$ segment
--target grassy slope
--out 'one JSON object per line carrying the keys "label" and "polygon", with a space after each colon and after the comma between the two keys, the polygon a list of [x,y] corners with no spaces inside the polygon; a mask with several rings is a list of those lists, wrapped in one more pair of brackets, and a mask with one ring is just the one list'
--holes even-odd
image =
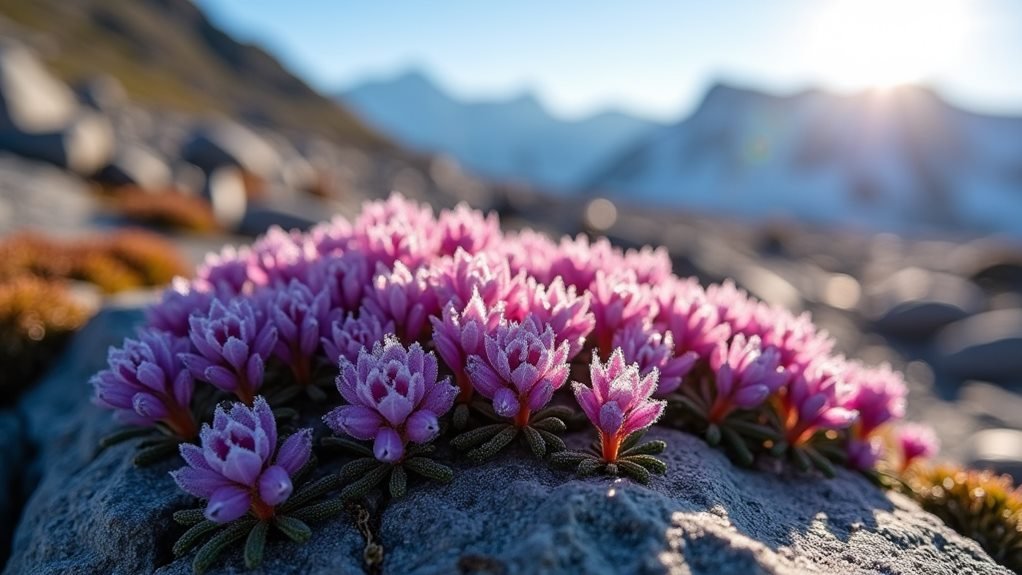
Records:
{"label": "grassy slope", "polygon": [[133,99],[147,104],[194,113],[222,112],[254,123],[321,134],[332,139],[370,148],[389,147],[388,143],[341,106],[319,95],[262,49],[237,42],[210,23],[190,0],[0,0],[0,13],[17,24],[45,36],[57,49],[43,51],[52,69],[70,82],[105,72],[119,78]]}

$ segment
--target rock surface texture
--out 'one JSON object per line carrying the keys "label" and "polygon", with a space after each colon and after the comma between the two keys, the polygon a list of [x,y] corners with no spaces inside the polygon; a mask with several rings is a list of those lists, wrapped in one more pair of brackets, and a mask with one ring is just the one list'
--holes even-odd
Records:
{"label": "rock surface texture", "polygon": [[[669,429],[655,429],[650,435],[667,440],[669,473],[646,486],[608,478],[579,478],[535,460],[520,450],[481,466],[457,463],[455,480],[446,486],[413,482],[406,498],[395,501],[369,500],[367,529],[358,529],[355,510],[314,527],[312,540],[300,547],[271,537],[260,573],[364,573],[365,530],[383,547],[382,572],[420,575],[456,573],[601,573],[742,574],[832,573],[1007,574],[973,542],[958,535],[905,498],[886,495],[857,475],[842,471],[834,481],[794,474],[739,469],[696,437]],[[143,469],[131,466],[132,441],[99,452],[96,440],[115,427],[109,415],[88,403],[87,377],[102,365],[106,346],[120,342],[142,318],[135,309],[107,310],[81,332],[55,371],[20,403],[25,430],[36,451],[35,476],[28,479],[36,488],[22,514],[5,574],[190,574],[192,555],[175,560],[169,549],[183,530],[171,520],[172,512],[196,504],[177,488],[167,472],[181,464],[174,460]],[[211,571],[215,573],[244,573],[240,549],[225,553]],[[327,470],[345,461],[322,453]],[[586,434],[567,437],[574,447],[584,446]]]}

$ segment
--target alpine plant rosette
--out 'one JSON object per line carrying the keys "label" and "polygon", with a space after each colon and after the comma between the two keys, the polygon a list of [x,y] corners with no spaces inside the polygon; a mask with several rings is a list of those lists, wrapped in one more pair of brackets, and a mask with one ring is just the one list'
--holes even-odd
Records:
{"label": "alpine plant rosette", "polygon": [[424,476],[442,481],[449,481],[453,474],[449,469],[423,456],[433,450],[430,444],[440,434],[440,420],[452,407],[458,391],[446,378],[438,380],[438,363],[433,353],[426,353],[417,342],[406,348],[395,338],[389,335],[384,342],[375,344],[371,352],[362,349],[355,363],[341,356],[337,387],[347,404],[336,408],[324,417],[324,421],[335,433],[344,434],[356,440],[371,442],[371,448],[365,445],[343,441],[327,441],[348,448],[364,456],[346,465],[340,474],[346,478],[362,477],[349,487],[349,493],[364,493],[389,476],[391,494],[396,498],[404,494],[406,483],[406,469]]}
{"label": "alpine plant rosette", "polygon": [[[96,403],[130,426],[103,442],[141,435],[139,463],[173,455],[181,441],[195,442],[200,423],[208,423],[197,444],[187,444],[179,451],[189,466],[178,475],[181,486],[208,502],[205,510],[178,514],[192,526],[180,544],[183,550],[212,534],[195,565],[206,567],[221,549],[247,535],[246,563],[258,564],[268,525],[299,541],[309,533],[305,524],[341,510],[385,481],[394,497],[406,492],[408,473],[446,482],[453,474],[430,454],[460,455],[475,462],[508,451],[517,438],[536,457],[571,466],[577,471],[649,479],[666,468],[655,455],[665,448],[662,441],[640,442],[652,424],[696,432],[744,466],[758,459],[787,461],[832,475],[836,463],[877,476],[883,466],[902,472],[936,451],[936,441],[913,427],[897,427],[904,414],[904,379],[888,367],[868,367],[835,354],[833,340],[806,315],[793,313],[755,300],[730,281],[707,287],[673,275],[665,249],[625,250],[583,235],[554,240],[531,230],[502,234],[497,218],[462,206],[437,213],[397,194],[368,203],[351,223],[340,216],[305,233],[274,228],[250,247],[228,248],[207,257],[194,279],[176,279],[147,314],[148,326],[110,354],[109,367],[91,380]],[[298,489],[299,463],[309,458],[309,431],[297,432],[278,449],[274,414],[285,424],[323,418],[334,434],[311,443],[359,454],[338,472],[304,466],[322,478]],[[598,440],[590,452],[567,451],[561,434],[590,420]],[[315,502],[335,489],[338,499]],[[241,401],[214,413],[215,404]],[[572,373],[574,394],[563,388]]]}

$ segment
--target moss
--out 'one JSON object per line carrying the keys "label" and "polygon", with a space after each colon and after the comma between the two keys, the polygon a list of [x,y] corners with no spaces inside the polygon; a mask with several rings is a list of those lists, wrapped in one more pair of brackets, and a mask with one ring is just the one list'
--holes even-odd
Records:
{"label": "moss", "polygon": [[986,471],[967,470],[952,466],[937,466],[926,469],[917,469],[907,480],[911,494],[923,508],[937,516],[958,532],[975,540],[998,562],[1016,572],[1022,572],[1022,491],[1013,485],[1010,477]]}
{"label": "moss", "polygon": [[30,277],[21,277],[0,284],[0,365],[4,365],[4,377],[0,379],[0,405],[12,402],[20,391],[40,376],[60,352],[71,334],[89,318],[89,310],[75,299],[62,283]]}

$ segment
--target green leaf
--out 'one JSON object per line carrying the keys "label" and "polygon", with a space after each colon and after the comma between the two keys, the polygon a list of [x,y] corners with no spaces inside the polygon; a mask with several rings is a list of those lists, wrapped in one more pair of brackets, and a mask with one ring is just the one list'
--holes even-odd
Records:
{"label": "green leaf", "polygon": [[299,415],[298,411],[289,407],[277,407],[272,410],[274,418],[278,423],[284,421],[291,421],[297,419]]}
{"label": "green leaf", "polygon": [[420,457],[414,457],[404,461],[404,467],[408,470],[417,474],[439,482],[445,483],[453,480],[453,473],[452,469],[431,459]]}
{"label": "green leaf", "polygon": [[505,429],[512,426],[508,422],[488,425],[464,432],[450,440],[450,445],[456,449],[463,450],[470,448],[483,443],[491,439]]}
{"label": "green leaf", "polygon": [[329,436],[320,440],[320,444],[323,448],[344,450],[355,453],[360,455],[372,457],[373,453],[371,449],[363,443],[340,437]]}
{"label": "green leaf", "polygon": [[104,449],[131,439],[153,434],[154,430],[151,428],[125,428],[104,436],[99,441],[99,448]]}
{"label": "green leaf", "polygon": [[576,467],[582,460],[592,458],[591,454],[575,451],[562,451],[549,454],[549,461],[555,465]]}
{"label": "green leaf", "polygon": [[331,474],[312,482],[304,485],[281,506],[281,511],[287,511],[303,505],[305,503],[341,487],[343,480],[339,474]]}
{"label": "green leaf", "polygon": [[382,463],[372,457],[363,457],[349,462],[342,467],[338,475],[343,479],[348,480],[361,476],[368,472]]}
{"label": "green leaf", "polygon": [[754,462],[754,457],[741,435],[728,426],[720,428],[721,432],[727,444],[733,451],[740,464],[744,466],[749,466]]}
{"label": "green leaf", "polygon": [[134,465],[141,467],[145,467],[166,459],[178,453],[178,447],[179,443],[175,440],[169,440],[138,451],[134,459]]}
{"label": "green leaf", "polygon": [[586,457],[580,461],[576,469],[576,473],[582,476],[587,476],[596,473],[600,468],[604,466],[604,462],[600,459],[593,457]]}
{"label": "green leaf", "polygon": [[755,439],[777,441],[782,437],[778,431],[770,427],[738,419],[732,419],[728,421],[728,426],[744,436]]}
{"label": "green leaf", "polygon": [[706,418],[706,408],[695,401],[691,398],[680,394],[672,396],[671,402],[681,406],[685,411],[704,419]]}
{"label": "green leaf", "polygon": [[273,518],[274,526],[290,539],[295,542],[302,543],[308,541],[312,534],[311,528],[303,521],[293,516],[280,515]]}
{"label": "green leaf", "polygon": [[259,566],[262,562],[266,538],[269,528],[269,523],[266,521],[259,521],[249,533],[244,548],[244,560],[246,568],[253,569]]}
{"label": "green leaf", "polygon": [[512,425],[505,425],[504,428],[491,439],[482,445],[468,452],[466,456],[476,461],[482,461],[491,457],[509,445],[519,432],[518,428]]}
{"label": "green leaf", "polygon": [[522,429],[525,438],[532,452],[537,458],[542,459],[546,453],[546,444],[539,431],[530,426],[527,426]]}
{"label": "green leaf", "polygon": [[551,417],[561,419],[569,419],[575,415],[576,411],[572,408],[568,406],[551,406],[540,410],[533,415],[533,419],[537,421]]}
{"label": "green leaf", "polygon": [[230,524],[227,528],[221,531],[200,548],[193,561],[193,571],[198,575],[204,573],[223,551],[228,546],[244,537],[255,524],[254,520],[243,519]]}
{"label": "green leaf", "polygon": [[184,525],[193,525],[202,521],[205,520],[203,508],[197,508],[193,509],[190,509],[175,511],[172,518],[178,523]]}
{"label": "green leaf", "polygon": [[491,421],[500,422],[505,422],[506,418],[501,417],[494,411],[492,406],[488,401],[482,400],[478,400],[473,402],[471,407],[480,414]]}
{"label": "green leaf", "polygon": [[558,452],[566,450],[566,445],[560,437],[546,430],[538,430],[545,442],[547,450],[551,452]]}
{"label": "green leaf", "polygon": [[470,409],[468,405],[463,403],[460,403],[455,406],[452,416],[452,423],[454,428],[458,430],[462,430],[466,428],[470,414]]}
{"label": "green leaf", "polygon": [[720,427],[714,423],[710,423],[707,428],[705,434],[705,439],[708,444],[715,447],[720,444],[722,435]]}
{"label": "green leaf", "polygon": [[831,462],[820,454],[813,448],[810,447],[803,450],[814,466],[828,478],[834,478],[836,475],[836,471]]}
{"label": "green leaf", "polygon": [[344,510],[346,502],[341,499],[333,499],[314,504],[288,513],[290,517],[307,522],[317,522],[340,513]]}
{"label": "green leaf", "polygon": [[630,455],[619,458],[619,462],[624,461],[640,465],[651,472],[662,475],[666,473],[667,469],[666,463],[661,460],[650,455],[643,454],[641,455]]}
{"label": "green leaf", "polygon": [[554,433],[562,433],[566,431],[567,427],[564,421],[556,417],[548,417],[530,424],[538,430],[543,430]]}
{"label": "green leaf", "polygon": [[622,452],[627,451],[637,445],[645,435],[646,431],[644,428],[631,434],[622,441],[619,450]]}
{"label": "green leaf", "polygon": [[173,552],[176,557],[186,553],[197,544],[202,537],[223,526],[210,520],[204,520],[194,525],[178,538],[173,547]]}
{"label": "green leaf", "polygon": [[316,403],[322,403],[328,399],[328,395],[320,388],[314,385],[306,385],[305,388],[306,395],[310,398],[309,399]]}
{"label": "green leaf", "polygon": [[667,445],[665,441],[659,440],[653,440],[621,451],[621,455],[654,455],[662,453],[666,449]]}
{"label": "green leaf", "polygon": [[806,473],[812,467],[811,462],[802,448],[792,447],[789,451],[792,460],[798,470]]}
{"label": "green leaf", "polygon": [[620,471],[642,484],[648,484],[650,480],[650,473],[644,466],[622,459],[617,462]]}
{"label": "green leaf", "polygon": [[392,465],[384,463],[379,463],[375,468],[371,470],[358,480],[350,484],[341,491],[340,496],[341,500],[348,500],[362,497],[378,484],[385,479],[390,472]]}
{"label": "green leaf", "polygon": [[402,466],[399,464],[394,466],[390,474],[389,491],[393,498],[398,499],[404,496],[407,488],[407,475]]}

